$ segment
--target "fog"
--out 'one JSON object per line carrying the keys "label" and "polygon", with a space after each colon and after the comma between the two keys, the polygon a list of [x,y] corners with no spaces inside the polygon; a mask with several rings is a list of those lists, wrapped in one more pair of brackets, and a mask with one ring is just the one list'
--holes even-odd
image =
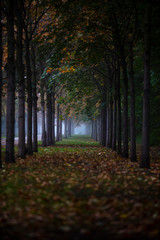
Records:
{"label": "fog", "polygon": [[[91,133],[91,122],[85,122],[81,121],[77,122],[78,121],[71,121],[73,122],[72,127],[72,133],[76,135],[90,135]],[[40,140],[42,135],[42,123],[41,112],[39,112],[37,113],[38,125],[38,140]],[[5,137],[6,135],[6,119],[3,115],[2,122],[2,136]],[[18,117],[16,114],[15,123],[15,137],[19,136],[18,135]],[[64,120],[62,123],[62,135],[64,135],[64,130],[65,126],[64,125]],[[25,131],[27,134],[27,117],[26,115],[25,127]],[[56,133],[56,118],[55,120],[55,135]]]}

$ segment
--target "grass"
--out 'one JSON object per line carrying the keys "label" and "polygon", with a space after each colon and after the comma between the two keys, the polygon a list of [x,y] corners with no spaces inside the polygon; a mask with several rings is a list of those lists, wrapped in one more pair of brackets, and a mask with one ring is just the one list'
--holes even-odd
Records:
{"label": "grass", "polygon": [[95,146],[99,146],[99,143],[95,141],[94,141],[89,137],[91,136],[83,135],[72,135],[74,136],[67,138],[69,139],[63,139],[62,141],[58,142],[56,142],[56,144],[57,146],[62,145],[81,145],[85,146],[90,145]]}

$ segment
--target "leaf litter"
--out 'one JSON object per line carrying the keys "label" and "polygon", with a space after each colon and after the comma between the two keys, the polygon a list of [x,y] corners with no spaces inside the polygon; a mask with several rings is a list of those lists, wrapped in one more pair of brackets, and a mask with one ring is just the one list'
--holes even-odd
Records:
{"label": "leaf litter", "polygon": [[160,168],[160,156],[157,157],[156,150],[152,149],[151,162],[151,170],[139,169],[139,163],[132,163],[128,160],[121,157],[111,150],[100,146],[92,146],[89,140],[89,146],[72,146],[62,145],[44,148],[40,148],[40,152],[28,157],[24,160],[18,158],[16,164],[9,164],[4,166],[0,173],[0,181],[1,185],[0,190],[0,232],[3,239],[11,239],[15,237],[19,239],[103,239],[107,237],[111,239],[142,239],[143,237],[147,239],[158,239],[160,235],[160,182],[159,178]]}

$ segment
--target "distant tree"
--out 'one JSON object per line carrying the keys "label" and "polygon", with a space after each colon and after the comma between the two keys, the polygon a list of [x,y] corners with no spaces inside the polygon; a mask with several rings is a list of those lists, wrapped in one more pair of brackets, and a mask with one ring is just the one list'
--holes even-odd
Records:
{"label": "distant tree", "polygon": [[53,128],[52,125],[53,127],[52,116],[52,89],[49,87],[48,86],[47,93],[47,145],[50,146],[52,145],[52,132]]}
{"label": "distant tree", "polygon": [[45,147],[46,147],[46,126],[45,121],[46,123],[45,119],[46,121],[45,114],[45,97],[44,99],[45,94],[45,90],[46,86],[45,88],[46,83],[44,78],[41,78],[40,81],[40,89],[41,103],[41,107],[42,123],[42,146]]}
{"label": "distant tree", "polygon": [[52,89],[53,87],[52,95],[52,143],[54,146],[55,142],[55,99],[56,101],[55,96],[55,84],[53,84],[53,85]]}
{"label": "distant tree", "polygon": [[68,120],[67,115],[65,115],[65,119],[64,123],[65,127],[64,132],[64,138],[68,138]]}
{"label": "distant tree", "polygon": [[56,115],[57,121],[57,125],[56,123],[57,126],[57,128],[56,131],[57,129],[56,134],[56,140],[57,142],[60,141],[60,121],[59,117],[60,113],[60,107],[58,102],[57,105],[57,117]]}

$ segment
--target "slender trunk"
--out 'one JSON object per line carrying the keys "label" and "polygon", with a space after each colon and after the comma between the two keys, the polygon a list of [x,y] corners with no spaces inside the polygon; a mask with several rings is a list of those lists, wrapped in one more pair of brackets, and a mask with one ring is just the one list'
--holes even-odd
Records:
{"label": "slender trunk", "polygon": [[62,113],[60,108],[60,141],[62,141]]}
{"label": "slender trunk", "polygon": [[74,119],[72,119],[71,122],[71,135],[74,135]]}
{"label": "slender trunk", "polygon": [[23,5],[23,1],[19,0],[17,2],[16,14],[17,36],[17,64],[18,84],[18,129],[18,156],[22,158],[25,158],[25,152],[26,154],[25,145],[25,87],[24,74],[23,55],[23,46],[22,42],[23,28],[23,18],[22,13]]}
{"label": "slender trunk", "polygon": [[121,100],[120,85],[120,70],[119,61],[117,58],[117,68],[116,72],[117,78],[117,103],[118,107],[117,105],[118,109],[118,134],[117,138],[119,139],[117,139],[118,143],[117,149],[117,153],[120,154],[122,153],[121,140]]}
{"label": "slender trunk", "polygon": [[106,107],[107,105],[106,110],[106,147],[109,148],[109,141],[110,127],[110,118],[109,103],[109,87],[110,89],[109,83],[109,79],[107,82],[107,97],[106,95],[107,99],[107,102]]}
{"label": "slender trunk", "polygon": [[41,107],[42,123],[42,146],[45,147],[46,147],[46,137],[45,122],[45,107],[44,92],[45,85],[44,82],[45,84],[44,80],[41,79],[40,85],[41,91]]}
{"label": "slender trunk", "polygon": [[2,26],[1,22],[2,17],[1,13],[2,14],[1,8],[2,10],[1,1],[1,0],[0,1],[0,168],[2,168],[2,163],[1,148],[1,126],[2,110],[2,59],[3,55],[2,40]]}
{"label": "slender trunk", "polygon": [[122,64],[123,80],[123,89],[124,93],[123,100],[123,150],[122,155],[123,157],[128,158],[128,84],[127,69],[126,62],[123,56],[122,59]]}
{"label": "slender trunk", "polygon": [[95,141],[95,120],[93,120],[93,138]]}
{"label": "slender trunk", "polygon": [[95,139],[97,142],[97,119],[95,119]]}
{"label": "slender trunk", "polygon": [[93,140],[93,118],[92,121],[92,130],[91,137]]}
{"label": "slender trunk", "polygon": [[33,154],[32,143],[32,83],[31,79],[32,75],[31,72],[30,55],[29,42],[28,36],[28,32],[26,30],[26,37],[25,41],[26,47],[26,59],[27,77],[27,91],[28,95],[27,104],[27,152],[30,156],[31,155]]}
{"label": "slender trunk", "polygon": [[101,119],[100,121],[100,116],[99,114],[98,121],[98,142],[100,142],[101,136],[101,128],[100,123]]}
{"label": "slender trunk", "polygon": [[109,111],[109,146],[111,149],[112,145],[112,139],[113,133],[112,135],[113,131],[113,103],[112,88],[112,79],[110,79],[110,97],[108,98],[110,98],[109,102],[110,100]]}
{"label": "slender trunk", "polygon": [[143,96],[143,117],[142,136],[142,149],[140,167],[143,168],[150,168],[150,154],[149,135],[149,127],[150,107],[150,98],[149,100],[150,94],[150,65],[151,45],[151,13],[152,5],[150,1],[148,0],[147,3],[148,5],[145,10],[145,16],[144,35],[144,77]]}
{"label": "slender trunk", "polygon": [[52,123],[52,94],[48,88],[47,95],[47,145],[50,146],[52,145],[52,128],[53,130]]}
{"label": "slender trunk", "polygon": [[106,144],[106,105],[104,106],[103,107],[101,111],[101,143],[104,147]]}
{"label": "slender trunk", "polygon": [[117,81],[116,76],[116,71],[115,69],[114,78],[114,94],[113,109],[113,131],[112,135],[113,133],[112,142],[112,149],[115,150],[116,150],[116,144],[117,128],[117,91],[116,87],[117,89],[117,84],[116,79]]}
{"label": "slender trunk", "polygon": [[57,103],[57,133],[56,140],[57,142],[60,141],[60,137],[59,134],[60,136],[60,132],[59,119],[59,103]]}
{"label": "slender trunk", "polygon": [[65,125],[64,134],[64,138],[68,138],[68,120],[66,115],[65,118]]}
{"label": "slender trunk", "polygon": [[68,136],[71,137],[71,117],[69,117],[68,124]]}
{"label": "slender trunk", "polygon": [[15,162],[14,149],[14,134],[15,114],[15,64],[14,55],[15,51],[14,42],[14,0],[8,0],[6,1],[7,5],[7,31],[8,51],[8,69],[7,73],[8,77],[7,88],[7,110],[6,129],[6,150],[5,161],[8,163]]}
{"label": "slender trunk", "polygon": [[33,90],[33,151],[36,152],[38,151],[37,133],[37,81],[36,70],[36,66],[35,57],[36,59],[35,52],[35,48],[32,44],[32,68]]}
{"label": "slender trunk", "polygon": [[52,107],[52,143],[54,146],[55,142],[55,87],[53,87],[52,100],[52,104],[53,102]]}
{"label": "slender trunk", "polygon": [[43,98],[41,94],[41,96],[41,107],[42,121],[42,146],[45,147],[46,147],[46,138],[45,123],[45,107],[44,96],[43,94]]}
{"label": "slender trunk", "polygon": [[106,82],[104,82],[104,86],[102,100],[103,105],[101,111],[101,144],[104,146],[106,146]]}
{"label": "slender trunk", "polygon": [[132,162],[136,162],[136,135],[135,118],[135,96],[134,79],[133,62],[133,50],[132,43],[130,43],[129,61],[129,72],[130,90],[130,159]]}

